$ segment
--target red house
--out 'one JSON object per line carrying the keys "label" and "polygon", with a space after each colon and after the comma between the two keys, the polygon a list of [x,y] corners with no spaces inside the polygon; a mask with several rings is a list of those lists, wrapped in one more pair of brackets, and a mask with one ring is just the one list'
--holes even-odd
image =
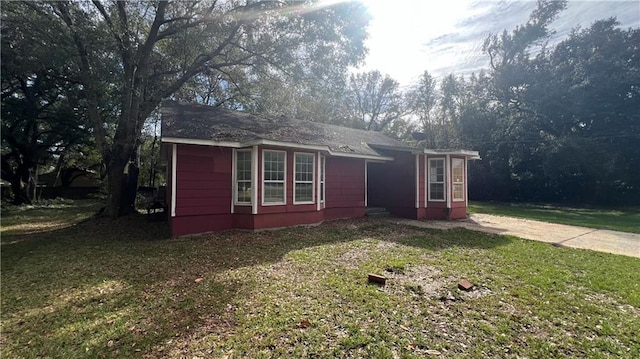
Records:
{"label": "red house", "polygon": [[479,158],[477,152],[460,150],[427,150],[414,148],[380,133],[287,118],[263,116],[200,105],[165,102],[162,108],[162,140],[168,167],[167,195],[171,233],[175,236],[232,229],[259,229],[318,223],[331,219],[365,216],[366,207],[383,207],[397,216],[415,219],[453,219],[466,217],[467,197],[467,160]]}

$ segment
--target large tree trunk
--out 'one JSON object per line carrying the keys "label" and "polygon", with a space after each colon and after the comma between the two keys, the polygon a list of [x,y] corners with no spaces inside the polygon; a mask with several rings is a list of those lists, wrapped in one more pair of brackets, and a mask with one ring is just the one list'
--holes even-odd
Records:
{"label": "large tree trunk", "polygon": [[31,204],[31,199],[29,195],[30,184],[32,183],[30,173],[29,166],[25,164],[21,164],[16,168],[16,172],[11,181],[11,187],[14,197],[13,203],[17,205],[27,204]]}
{"label": "large tree trunk", "polygon": [[[130,163],[134,152],[135,140],[131,141],[130,138],[136,138],[137,128],[132,128],[130,124],[134,121],[120,118],[121,127],[114,138],[113,150],[109,153],[107,164],[107,175],[109,190],[109,194],[105,210],[104,215],[114,218],[130,214],[135,212],[135,199],[137,191],[137,185],[139,173],[139,167],[134,163]],[[129,164],[127,174],[124,172]]]}
{"label": "large tree trunk", "polygon": [[126,165],[126,161],[111,160],[107,165],[108,194],[106,206],[103,215],[114,218],[118,217],[120,213],[121,199],[123,188],[124,169]]}

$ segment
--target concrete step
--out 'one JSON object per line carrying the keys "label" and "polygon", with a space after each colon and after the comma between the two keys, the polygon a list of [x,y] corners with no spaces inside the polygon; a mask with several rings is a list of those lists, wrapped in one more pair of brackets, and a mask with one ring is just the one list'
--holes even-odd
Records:
{"label": "concrete step", "polygon": [[386,208],[378,207],[367,207],[365,211],[365,215],[369,217],[386,217],[390,216],[390,212],[387,211]]}
{"label": "concrete step", "polygon": [[366,213],[365,215],[368,217],[376,218],[379,217],[388,217],[390,216],[390,212],[386,212],[386,211],[384,212],[380,212]]}

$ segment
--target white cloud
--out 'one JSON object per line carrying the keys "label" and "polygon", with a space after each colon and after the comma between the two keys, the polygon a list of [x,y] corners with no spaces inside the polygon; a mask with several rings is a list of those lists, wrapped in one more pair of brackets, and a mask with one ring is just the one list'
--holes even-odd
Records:
{"label": "white cloud", "polygon": [[[535,2],[527,1],[496,1],[446,0],[442,1],[388,0],[361,0],[368,7],[373,19],[370,25],[367,45],[370,51],[365,64],[360,70],[379,70],[390,75],[404,85],[408,85],[426,70],[438,77],[451,73],[466,74],[487,67],[487,58],[481,51],[482,42],[488,34],[513,29],[516,25],[524,23],[535,6]],[[584,28],[599,19],[616,16],[623,26],[640,27],[640,2],[634,1],[576,1],[569,2],[567,10],[561,13],[552,26],[557,32],[554,42],[562,38],[573,28],[579,25]]]}

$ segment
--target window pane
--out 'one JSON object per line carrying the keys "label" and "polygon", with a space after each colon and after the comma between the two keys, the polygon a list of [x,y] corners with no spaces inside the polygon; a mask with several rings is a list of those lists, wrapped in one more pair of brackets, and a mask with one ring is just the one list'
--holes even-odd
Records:
{"label": "window pane", "polygon": [[251,181],[252,174],[251,151],[237,151],[236,154],[236,203],[251,203],[252,198]]}
{"label": "window pane", "polygon": [[464,199],[463,194],[463,188],[464,188],[463,184],[454,184],[453,187],[453,199],[457,199],[460,200]]}
{"label": "window pane", "polygon": [[444,160],[438,160],[440,159],[436,160],[430,160],[430,182],[443,182],[444,180]]}
{"label": "window pane", "polygon": [[453,159],[452,167],[454,168],[452,169],[453,175],[453,180],[454,182],[458,182],[460,183],[464,181],[463,174],[464,161],[461,159]]}
{"label": "window pane", "polygon": [[285,164],[285,152],[268,151],[264,151],[263,176],[264,199],[262,200],[266,203],[281,203],[285,201],[284,192]]}
{"label": "window pane", "polygon": [[264,151],[264,180],[269,181],[280,181],[284,180],[284,170],[285,166],[284,161],[284,153],[280,152]]}
{"label": "window pane", "polygon": [[314,157],[312,154],[296,154],[295,157],[295,202],[313,202],[314,165],[313,167]]}
{"label": "window pane", "polygon": [[264,203],[277,203],[284,202],[284,183],[264,183]]}
{"label": "window pane", "polygon": [[442,183],[431,183],[430,186],[430,199],[435,200],[444,200],[444,184]]}
{"label": "window pane", "polygon": [[237,202],[240,203],[250,203],[251,201],[251,183],[248,181],[244,182],[246,181],[241,182],[239,181],[237,185],[238,186],[237,191]]}
{"label": "window pane", "polygon": [[298,183],[300,184],[296,184],[295,193],[295,197],[297,202],[312,202],[313,200],[313,184],[311,183]]}

